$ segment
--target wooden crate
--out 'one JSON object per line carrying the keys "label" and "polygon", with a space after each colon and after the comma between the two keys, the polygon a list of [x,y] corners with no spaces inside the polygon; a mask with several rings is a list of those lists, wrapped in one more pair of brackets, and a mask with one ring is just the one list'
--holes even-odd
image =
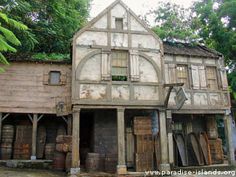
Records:
{"label": "wooden crate", "polygon": [[31,144],[32,142],[32,126],[24,125],[18,125],[16,128],[16,141],[19,143]]}
{"label": "wooden crate", "polygon": [[147,153],[136,153],[135,155],[136,171],[139,172],[149,171],[153,170],[154,160],[154,154],[152,153],[145,152]]}
{"label": "wooden crate", "polygon": [[134,134],[137,135],[143,135],[152,134],[151,118],[152,117],[135,117],[134,120]]}
{"label": "wooden crate", "polygon": [[222,140],[218,138],[214,140],[209,140],[210,151],[211,153],[212,163],[214,164],[218,164],[223,163],[223,153],[222,144]]}
{"label": "wooden crate", "polygon": [[143,153],[147,152],[152,153],[154,152],[154,143],[152,135],[137,135],[136,138],[136,153]]}

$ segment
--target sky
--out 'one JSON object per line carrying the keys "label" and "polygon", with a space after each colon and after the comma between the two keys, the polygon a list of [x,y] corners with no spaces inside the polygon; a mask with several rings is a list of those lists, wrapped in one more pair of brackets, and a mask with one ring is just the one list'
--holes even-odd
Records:
{"label": "sky", "polygon": [[[156,8],[158,4],[161,0],[123,0],[124,3],[138,15],[140,15],[142,16],[151,10]],[[90,19],[94,18],[95,17],[103,10],[113,2],[116,0],[92,0],[91,7],[90,15]],[[186,8],[190,7],[193,2],[197,0],[165,0],[165,2],[168,1],[173,2]],[[150,24],[153,24],[153,20],[150,16],[149,18]]]}

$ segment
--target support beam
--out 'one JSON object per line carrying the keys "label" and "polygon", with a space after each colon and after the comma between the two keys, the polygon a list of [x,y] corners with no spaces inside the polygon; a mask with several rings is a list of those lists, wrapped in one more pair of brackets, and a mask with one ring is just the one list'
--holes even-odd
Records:
{"label": "support beam", "polygon": [[37,130],[38,118],[38,114],[33,114],[32,125],[33,123],[32,136],[32,151],[31,160],[36,160],[36,147],[37,143],[36,145],[37,137]]}
{"label": "support beam", "polygon": [[80,113],[81,109],[79,108],[73,108],[73,120],[72,137],[72,163],[71,174],[76,174],[80,172],[80,156],[79,152],[80,136]]}
{"label": "support beam", "polygon": [[229,114],[225,114],[224,117],[225,132],[226,138],[227,150],[227,154],[229,162],[231,165],[235,165],[234,149],[233,145],[232,134],[232,119]]}
{"label": "support beam", "polygon": [[171,110],[167,110],[166,112],[167,124],[167,130],[168,142],[168,146],[169,162],[170,164],[174,164],[174,147],[173,140],[172,125],[172,114]]}
{"label": "support beam", "polygon": [[124,113],[125,109],[123,108],[118,108],[117,111],[117,131],[118,153],[118,161],[117,170],[117,174],[125,174],[127,173],[127,169],[125,161],[125,128]]}
{"label": "support beam", "polygon": [[72,115],[68,115],[67,122],[67,133],[68,135],[72,135]]}
{"label": "support beam", "polygon": [[2,127],[2,121],[3,115],[4,114],[0,113],[0,141],[1,143],[1,139]]}
{"label": "support beam", "polygon": [[160,124],[160,139],[161,155],[161,163],[159,168],[161,168],[158,170],[163,171],[170,171],[169,157],[168,152],[168,141],[166,125],[166,112],[164,110],[160,110],[160,117],[159,115],[160,122],[159,120]]}

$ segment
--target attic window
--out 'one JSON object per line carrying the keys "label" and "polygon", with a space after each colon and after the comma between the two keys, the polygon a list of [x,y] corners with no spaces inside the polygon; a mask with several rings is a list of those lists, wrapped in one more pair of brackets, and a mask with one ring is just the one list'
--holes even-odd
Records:
{"label": "attic window", "polygon": [[59,85],[60,83],[61,72],[59,71],[50,71],[49,78],[49,84],[52,85]]}
{"label": "attic window", "polygon": [[121,30],[123,30],[123,18],[115,18],[115,25],[116,29]]}

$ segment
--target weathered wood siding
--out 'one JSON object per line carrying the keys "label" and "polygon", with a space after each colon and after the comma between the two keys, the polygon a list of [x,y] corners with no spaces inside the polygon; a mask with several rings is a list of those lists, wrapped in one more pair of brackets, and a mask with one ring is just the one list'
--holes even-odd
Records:
{"label": "weathered wood siding", "polygon": [[[148,105],[157,106],[163,104],[163,87],[164,81],[162,73],[163,63],[162,55],[163,51],[161,40],[149,29],[122,3],[117,1],[109,7],[74,36],[73,43],[73,57],[72,100],[73,104],[113,105]],[[113,50],[118,50],[127,51],[128,55],[128,81],[112,81],[111,76],[111,54]],[[123,29],[116,29],[116,25],[115,22],[117,18],[123,19]]]}
{"label": "weathered wood siding", "polygon": [[[66,113],[70,112],[71,102],[71,65],[65,64],[35,63],[37,62],[11,62],[10,66],[6,70],[6,72],[0,74],[0,112],[23,113],[56,113],[56,105],[59,101],[63,101],[65,104],[65,109]],[[53,86],[45,84],[45,76],[51,71],[60,71],[66,81],[63,85]]]}
{"label": "weathered wood siding", "polygon": [[[187,56],[176,55],[172,55],[164,54],[165,68],[165,82],[168,83],[175,82],[179,82],[176,76],[177,74],[177,65],[185,65],[188,69],[188,74],[189,88],[185,88],[186,93],[189,99],[185,103],[184,108],[183,106],[182,111],[185,110],[191,111],[192,110],[215,110],[217,113],[217,110],[224,110],[229,108],[230,104],[229,93],[227,89],[228,85],[226,76],[226,72],[224,68],[223,60],[224,59],[220,57],[216,58],[191,57]],[[211,91],[208,87],[207,75],[206,70],[207,67],[215,67],[216,73],[217,85],[217,89]],[[169,106],[171,108],[175,108],[175,102],[174,98],[176,95],[174,90],[170,95]]]}

